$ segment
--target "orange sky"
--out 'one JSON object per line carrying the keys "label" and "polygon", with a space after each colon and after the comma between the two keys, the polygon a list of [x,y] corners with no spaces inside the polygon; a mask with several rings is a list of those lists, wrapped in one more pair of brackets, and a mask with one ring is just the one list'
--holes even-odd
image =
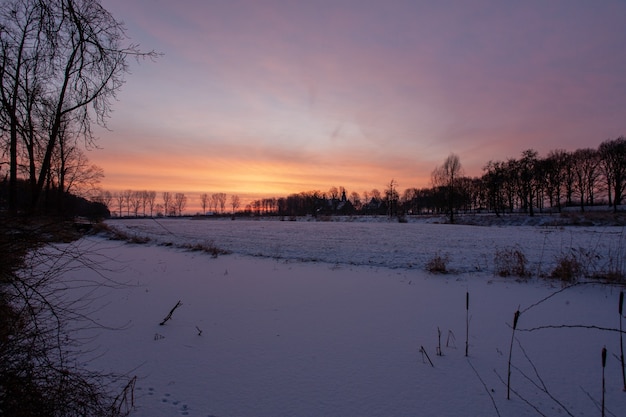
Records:
{"label": "orange sky", "polygon": [[131,63],[131,69],[106,129],[97,129],[99,149],[89,154],[90,160],[105,169],[104,189],[144,189],[189,193],[191,211],[200,204],[194,194],[221,192],[243,196],[284,196],[290,193],[344,186],[349,192],[382,189],[393,177],[402,189],[429,186],[430,172],[452,152],[458,154],[468,175],[480,175],[485,162],[517,156],[530,147],[545,155],[549,150],[596,147],[601,141],[626,134],[626,53],[625,3],[620,1],[574,2],[568,0],[515,2],[501,1],[386,1],[222,1],[102,0],[102,5],[126,24],[131,41],[164,54],[155,62]]}

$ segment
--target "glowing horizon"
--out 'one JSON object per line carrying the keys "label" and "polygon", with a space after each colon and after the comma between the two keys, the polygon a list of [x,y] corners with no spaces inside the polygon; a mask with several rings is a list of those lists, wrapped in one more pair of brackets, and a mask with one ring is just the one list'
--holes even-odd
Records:
{"label": "glowing horizon", "polygon": [[89,153],[90,160],[106,171],[102,189],[117,190],[130,189],[198,193],[208,192],[272,197],[342,186],[350,191],[381,190],[394,178],[402,189],[429,186],[430,172],[452,152],[458,154],[467,175],[478,176],[488,160],[504,160],[532,147],[544,156],[551,150],[596,147],[600,142],[626,134],[625,78],[626,56],[622,51],[626,38],[621,17],[626,15],[626,3],[519,2],[481,1],[468,6],[467,2],[378,1],[290,2],[241,0],[211,3],[188,0],[173,3],[142,0],[102,0],[102,5],[126,25],[130,40],[165,54],[155,62],[133,63],[106,129],[97,129],[99,150]]}

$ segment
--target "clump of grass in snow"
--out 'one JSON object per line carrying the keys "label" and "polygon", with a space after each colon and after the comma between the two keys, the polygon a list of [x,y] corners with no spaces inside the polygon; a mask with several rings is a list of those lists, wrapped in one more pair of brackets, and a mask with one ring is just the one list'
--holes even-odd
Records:
{"label": "clump of grass in snow", "polygon": [[562,255],[557,258],[557,264],[550,274],[550,278],[557,279],[564,282],[571,283],[575,283],[583,273],[584,267],[577,257],[572,254],[568,254],[566,255]]}
{"label": "clump of grass in snow", "polygon": [[447,264],[449,261],[448,255],[436,254],[433,258],[428,261],[426,265],[426,270],[431,273],[441,274],[445,274],[449,272],[447,268]]}
{"label": "clump of grass in snow", "polygon": [[498,276],[505,277],[513,276],[520,277],[528,277],[530,274],[526,267],[527,263],[526,257],[520,248],[513,247],[509,247],[504,249],[497,249],[494,259],[495,272]]}
{"label": "clump of grass in snow", "polygon": [[180,245],[181,248],[191,251],[196,251],[205,252],[215,257],[221,255],[230,254],[231,252],[227,250],[216,247],[213,243],[204,244],[200,243],[193,244],[189,243],[187,244]]}
{"label": "clump of grass in snow", "polygon": [[136,235],[137,234],[131,234],[121,231],[114,227],[110,227],[104,223],[100,223],[93,228],[96,233],[102,233],[106,235],[110,240],[117,240],[135,244],[145,244],[150,242],[151,240],[149,237]]}

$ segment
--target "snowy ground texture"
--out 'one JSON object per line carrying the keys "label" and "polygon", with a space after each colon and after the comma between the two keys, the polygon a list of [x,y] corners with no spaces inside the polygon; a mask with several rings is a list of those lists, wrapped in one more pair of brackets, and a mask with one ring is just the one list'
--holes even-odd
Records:
{"label": "snowy ground texture", "polygon": [[[602,393],[601,348],[609,350],[606,368],[606,415],[625,416],[626,403],[619,357],[619,329],[618,298],[621,287],[587,283],[563,290],[560,282],[544,278],[564,255],[576,256],[591,274],[619,267],[624,258],[624,229],[620,227],[505,226],[499,227],[466,226],[409,222],[295,222],[236,220],[145,219],[107,221],[108,225],[127,234],[150,239],[149,244],[133,245],[98,237],[84,238],[77,245],[101,266],[99,273],[89,268],[75,268],[67,273],[67,280],[106,278],[128,284],[117,289],[103,287],[94,307],[96,320],[117,330],[97,330],[92,353],[101,352],[89,365],[105,371],[125,372],[138,377],[135,390],[136,417],[185,415],[208,417],[359,416],[600,416]],[[512,247],[524,254],[533,277],[522,280],[494,275],[496,252]],[[511,400],[507,400],[507,368],[514,312],[521,311],[512,351]],[[220,247],[233,253],[214,257],[202,251],[191,252],[176,247],[185,244]],[[430,274],[424,266],[437,255],[447,259],[448,274]],[[465,357],[466,319],[466,293],[469,293],[469,357]],[[163,326],[158,325],[179,299],[183,303]],[[437,355],[438,328],[441,332],[442,355]]]}

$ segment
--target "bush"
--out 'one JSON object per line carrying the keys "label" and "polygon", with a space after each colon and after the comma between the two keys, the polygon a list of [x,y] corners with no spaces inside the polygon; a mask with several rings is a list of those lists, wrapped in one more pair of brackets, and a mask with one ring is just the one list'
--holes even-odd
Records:
{"label": "bush", "polygon": [[502,277],[507,277],[511,276],[520,277],[526,277],[530,275],[526,268],[527,260],[521,249],[513,247],[497,250],[494,258],[495,274]]}
{"label": "bush", "polygon": [[432,259],[427,262],[426,266],[426,270],[431,273],[444,274],[448,273],[447,264],[450,258],[446,255],[436,254]]}
{"label": "bush", "polygon": [[571,283],[576,282],[583,272],[583,266],[579,260],[573,255],[565,255],[557,258],[557,264],[550,274],[550,278],[557,279],[564,282]]}

